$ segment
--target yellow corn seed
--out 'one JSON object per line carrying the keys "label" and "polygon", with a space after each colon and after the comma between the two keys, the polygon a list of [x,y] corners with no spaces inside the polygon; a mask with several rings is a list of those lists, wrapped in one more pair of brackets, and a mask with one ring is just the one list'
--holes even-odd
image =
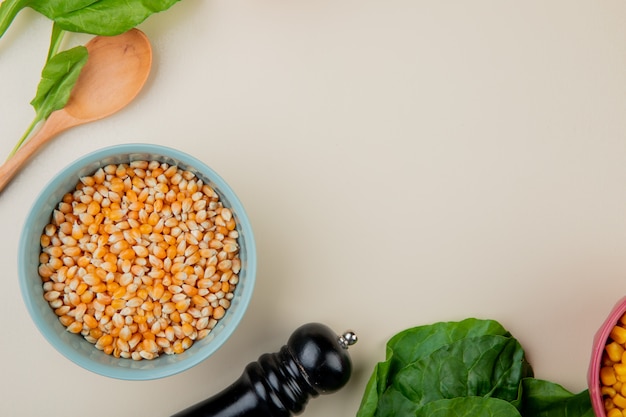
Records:
{"label": "yellow corn seed", "polygon": [[182,313],[180,314],[181,322],[190,323],[192,323],[194,319],[194,318],[189,312],[190,310],[193,311],[193,309],[189,309],[188,312]]}
{"label": "yellow corn seed", "polygon": [[123,326],[120,330],[119,335],[119,339],[125,342],[131,341],[130,340],[132,336],[132,332],[128,326]]}
{"label": "yellow corn seed", "polygon": [[81,322],[75,321],[68,326],[67,325],[67,330],[68,332],[76,334],[81,332],[83,328],[83,324]]}
{"label": "yellow corn seed", "polygon": [[160,259],[164,259],[167,257],[167,253],[166,250],[159,246],[155,245],[153,249],[153,253],[156,257]]}
{"label": "yellow corn seed", "polygon": [[192,285],[185,283],[187,282],[191,282],[191,278],[187,278],[189,279],[186,279],[184,284],[182,284],[182,289],[185,294],[191,297],[195,296],[198,292],[198,288]]}
{"label": "yellow corn seed", "polygon": [[61,316],[66,315],[70,310],[71,309],[70,306],[64,305],[54,310],[56,315],[60,317]]}
{"label": "yellow corn seed", "polygon": [[607,386],[602,386],[601,389],[601,393],[603,396],[614,397],[617,392],[617,391],[615,388]]}
{"label": "yellow corn seed", "polygon": [[220,281],[216,282],[211,281],[211,286],[208,288],[211,293],[216,293],[222,290],[222,284]]}
{"label": "yellow corn seed", "polygon": [[134,190],[130,189],[126,191],[126,200],[131,203],[135,203],[138,201],[138,197],[136,192]]}
{"label": "yellow corn seed", "polygon": [[183,352],[184,352],[185,349],[183,348],[182,341],[180,340],[176,340],[178,341],[174,342],[173,349],[174,353],[179,354]]}
{"label": "yellow corn seed", "polygon": [[110,213],[108,217],[113,221],[119,221],[123,219],[125,214],[123,210],[118,209],[116,210],[110,210]]}
{"label": "yellow corn seed", "polygon": [[73,323],[75,321],[73,317],[66,315],[64,315],[59,317],[59,321],[66,327]]}
{"label": "yellow corn seed", "polygon": [[152,292],[152,296],[153,300],[160,300],[163,295],[165,292],[165,288],[162,283],[158,283],[154,285]]}
{"label": "yellow corn seed", "polygon": [[613,362],[617,362],[621,361],[622,356],[624,353],[624,347],[617,342],[616,343],[615,341],[610,343],[605,346],[605,350],[608,356]]}
{"label": "yellow corn seed", "polygon": [[171,345],[170,341],[167,338],[163,337],[157,337],[155,340],[158,346],[165,349],[165,348],[169,348]]}
{"label": "yellow corn seed", "polygon": [[181,318],[180,314],[178,310],[176,310],[169,315],[169,319],[174,323],[179,323],[182,321]]}
{"label": "yellow corn seed", "polygon": [[95,293],[101,293],[106,292],[106,284],[102,282],[99,284],[95,285],[91,287],[91,290]]}
{"label": "yellow corn seed", "polygon": [[95,329],[97,326],[98,328],[98,322],[93,316],[89,314],[85,314],[83,317],[83,322],[91,329]]}
{"label": "yellow corn seed", "polygon": [[213,311],[213,318],[217,320],[220,320],[225,314],[225,309],[221,306],[217,306]]}
{"label": "yellow corn seed", "polygon": [[[119,310],[123,309],[126,305],[126,300],[125,300],[121,298],[114,298],[111,303],[111,307],[115,310]],[[124,290],[125,294],[125,287],[121,287],[118,291]],[[122,297],[124,294],[123,294],[119,297]]]}
{"label": "yellow corn seed", "polygon": [[142,343],[145,349],[146,343],[150,343],[148,341],[152,340],[152,341],[156,339],[156,335],[147,329],[145,331],[141,333],[142,339]]}
{"label": "yellow corn seed", "polygon": [[103,333],[102,332],[99,328],[94,328],[89,331],[89,336],[96,340],[96,341],[101,337]]}
{"label": "yellow corn seed", "polygon": [[153,211],[153,212],[149,214],[147,221],[147,224],[153,227],[157,225],[160,219],[160,217],[158,213]]}
{"label": "yellow corn seed", "polygon": [[[159,299],[160,303],[161,303],[164,305],[163,303],[168,303],[172,298],[172,293],[170,292],[165,292],[161,298]],[[163,282],[165,283],[165,278]]]}
{"label": "yellow corn seed", "polygon": [[[125,251],[130,248],[129,247],[129,243],[125,240],[120,240],[110,246],[110,250],[112,254],[119,255],[124,251]],[[127,258],[132,260],[132,257]]]}
{"label": "yellow corn seed", "polygon": [[143,303],[143,299],[139,297],[134,297],[132,298],[126,302],[126,306],[129,307],[139,307]]}
{"label": "yellow corn seed", "polygon": [[102,259],[107,253],[107,251],[105,247],[103,246],[99,246],[93,253],[92,255],[94,259]]}
{"label": "yellow corn seed", "polygon": [[92,218],[99,213],[101,209],[100,205],[97,201],[93,201],[93,199],[89,204],[87,208],[87,212]]}
{"label": "yellow corn seed", "polygon": [[614,408],[612,409],[610,409],[607,414],[607,417],[623,417],[622,411],[620,409]]}
{"label": "yellow corn seed", "polygon": [[111,328],[109,332],[109,334],[113,339],[114,341],[118,339],[119,338],[119,334],[121,330],[121,327],[120,327],[114,326],[116,327]]}
{"label": "yellow corn seed", "polygon": [[44,251],[46,252],[52,257],[58,258],[62,256],[63,252],[63,249],[59,246],[53,246]]}
{"label": "yellow corn seed", "polygon": [[86,282],[82,282],[81,284],[80,282],[76,288],[76,294],[79,296],[83,295],[88,289],[90,285],[93,285]]}
{"label": "yellow corn seed", "polygon": [[124,184],[122,180],[118,178],[113,178],[111,181],[110,188],[111,192],[115,193],[119,193],[123,192],[125,187]]}
{"label": "yellow corn seed", "polygon": [[175,302],[176,310],[181,313],[185,312],[189,308],[191,301],[189,298],[185,298],[185,299]]}
{"label": "yellow corn seed", "polygon": [[104,334],[97,340],[96,344],[96,348],[101,349],[102,349],[107,346],[111,346],[113,342],[113,337],[109,334]]}
{"label": "yellow corn seed", "polygon": [[78,224],[74,224],[72,228],[72,235],[71,233],[72,238],[76,239],[77,240],[81,239],[84,235],[84,233],[82,229]]}
{"label": "yellow corn seed", "polygon": [[142,341],[142,336],[140,333],[134,332],[129,325],[129,329],[132,333],[132,335],[128,341],[129,346],[131,350],[136,348],[135,347]]}
{"label": "yellow corn seed", "polygon": [[140,225],[138,231],[141,233],[139,234],[147,235],[152,234],[153,226],[155,226],[148,223],[144,223]]}
{"label": "yellow corn seed", "polygon": [[82,303],[88,304],[89,303],[94,300],[94,293],[90,291],[85,291],[80,297]]}
{"label": "yellow corn seed", "polygon": [[193,340],[189,337],[185,337],[182,341],[182,346],[184,350],[189,349],[193,344]]}
{"label": "yellow corn seed", "polygon": [[600,371],[600,379],[603,385],[607,386],[611,386],[615,384],[617,381],[615,370],[614,371],[613,367],[602,367]]}
{"label": "yellow corn seed", "polygon": [[612,399],[615,406],[621,408],[621,409],[625,409],[626,407],[626,397],[625,397],[620,394],[616,394]]}
{"label": "yellow corn seed", "polygon": [[[142,300],[142,304],[148,297],[148,290],[145,288],[141,288],[136,292],[137,298],[138,298]],[[149,281],[149,277],[145,277],[147,281],[148,279]]]}
{"label": "yellow corn seed", "polygon": [[87,267],[90,263],[91,262],[89,257],[87,256],[82,256],[78,259],[77,263],[78,267],[83,268]]}
{"label": "yellow corn seed", "polygon": [[175,332],[172,326],[170,325],[168,325],[164,330],[165,337],[168,341],[173,342],[176,338],[175,336]]}
{"label": "yellow corn seed", "polygon": [[149,252],[147,248],[143,246],[139,245],[136,245],[132,247],[133,250],[138,257],[144,258],[148,256],[149,254]]}
{"label": "yellow corn seed", "polygon": [[614,326],[610,333],[610,338],[614,340],[616,342],[623,345],[626,341],[626,328],[617,325],[615,326]]}
{"label": "yellow corn seed", "polygon": [[613,365],[613,367],[617,376],[626,376],[626,364],[622,363],[617,363]]}
{"label": "yellow corn seed", "polygon": [[620,317],[619,322],[625,325],[626,325],[626,313],[625,313]]}

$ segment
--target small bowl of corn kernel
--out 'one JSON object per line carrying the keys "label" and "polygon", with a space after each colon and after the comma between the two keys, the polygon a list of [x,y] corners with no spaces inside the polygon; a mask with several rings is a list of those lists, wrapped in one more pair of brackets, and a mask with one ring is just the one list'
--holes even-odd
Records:
{"label": "small bowl of corn kernel", "polygon": [[626,296],[617,302],[604,322],[597,332],[593,340],[591,360],[588,373],[588,383],[591,400],[595,415],[599,417],[621,417],[626,415]]}
{"label": "small bowl of corn kernel", "polygon": [[75,364],[100,375],[127,380],[145,380],[166,377],[193,367],[210,356],[226,342],[241,321],[251,299],[256,277],[256,250],[250,222],[240,201],[227,183],[214,171],[195,157],[171,148],[149,144],[124,144],[101,149],[79,158],[54,177],[37,197],[28,215],[19,245],[18,266],[22,295],[33,321],[50,344]]}

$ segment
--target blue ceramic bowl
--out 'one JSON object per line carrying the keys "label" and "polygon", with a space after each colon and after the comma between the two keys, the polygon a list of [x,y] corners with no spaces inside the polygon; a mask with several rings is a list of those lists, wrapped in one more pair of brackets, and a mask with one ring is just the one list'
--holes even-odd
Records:
{"label": "blue ceramic bowl", "polygon": [[[101,149],[78,159],[65,168],[49,182],[36,199],[27,217],[19,245],[18,266],[20,286],[24,301],[34,322],[47,341],[67,358],[82,367],[95,373],[109,377],[127,380],[149,380],[173,375],[193,367],[207,358],[223,345],[238,326],[250,302],[255,284],[256,270],[256,248],[250,223],[241,203],[227,183],[214,171],[196,158],[174,149],[150,144],[124,144]],[[40,247],[40,237],[45,226],[50,222],[51,214],[66,193],[73,190],[80,177],[91,174],[104,165],[126,163],[134,160],[156,160],[172,164],[193,172],[219,194],[224,206],[231,208],[236,221],[239,234],[240,256],[242,264],[237,287],[229,309],[213,330],[203,339],[195,342],[192,347],[180,354],[162,355],[155,359],[138,361],[115,357],[99,351],[82,337],[68,332],[43,297],[42,281],[38,274]]]}

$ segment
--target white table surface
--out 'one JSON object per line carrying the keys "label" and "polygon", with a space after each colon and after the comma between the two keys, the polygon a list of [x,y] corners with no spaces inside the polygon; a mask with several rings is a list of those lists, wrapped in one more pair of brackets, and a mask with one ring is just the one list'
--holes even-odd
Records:
{"label": "white table surface", "polygon": [[[537,375],[577,392],[586,388],[586,373],[592,337],[614,303],[626,293],[626,2],[620,0],[580,1],[416,0],[186,0],[139,25],[154,43],[154,67],[145,89],[130,106],[110,118],[66,132],[41,151],[0,196],[2,289],[0,296],[0,416],[167,416],[221,390],[239,376],[244,366],[263,353],[276,351],[298,325],[315,320],[340,331],[353,328],[361,339],[350,350],[354,365],[353,377],[342,391],[310,401],[305,417],[354,416],[374,364],[384,359],[386,340],[398,331],[412,326],[473,317],[497,319],[521,341]],[[52,175],[79,156],[110,144],[144,142],[168,145],[195,155],[218,171],[240,196],[254,225],[259,258],[257,285],[250,308],[237,331],[218,353],[196,367],[173,377],[147,382],[120,381],[92,374],[66,360],[45,341],[30,319],[19,292],[16,266],[17,244],[29,205]],[[50,22],[30,10],[24,10],[0,41],[0,154],[6,156],[35,114],[29,104],[35,92],[49,40]],[[71,35],[67,43],[87,41],[89,37]]]}

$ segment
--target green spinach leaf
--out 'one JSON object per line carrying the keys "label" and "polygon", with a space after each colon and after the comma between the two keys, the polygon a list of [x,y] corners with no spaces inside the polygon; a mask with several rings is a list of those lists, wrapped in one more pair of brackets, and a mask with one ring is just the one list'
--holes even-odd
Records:
{"label": "green spinach leaf", "polygon": [[27,7],[32,0],[4,0],[0,5],[0,38],[4,34],[17,15],[23,8]]}
{"label": "green spinach leaf", "polygon": [[509,332],[496,321],[469,318],[458,322],[443,322],[411,328],[403,331],[394,336],[388,341],[386,351],[386,360],[376,365],[373,373],[367,385],[357,417],[370,417],[374,415],[379,399],[394,379],[396,374],[399,370],[412,363],[431,354],[442,347],[466,338],[487,335],[494,335],[509,336]]}
{"label": "green spinach leaf", "polygon": [[401,410],[403,415],[411,415],[425,405],[435,400],[474,396],[499,398],[509,402],[517,398],[520,380],[532,374],[529,366],[525,359],[523,350],[515,338],[498,335],[485,335],[483,336],[466,338],[444,346],[431,354],[401,369],[396,375],[392,383],[380,398],[378,408],[383,410],[388,409]]}
{"label": "green spinach leaf", "polygon": [[53,21],[60,17],[82,9],[100,1],[101,0],[65,0],[61,1],[57,0],[30,0],[29,5],[28,6],[47,17]]}
{"label": "green spinach leaf", "polygon": [[67,31],[110,36],[120,34],[136,26],[151,15],[168,9],[180,0],[6,0],[0,4],[0,38],[4,34],[20,10],[29,7],[47,17],[59,25],[62,29]]}
{"label": "green spinach leaf", "polygon": [[83,46],[78,46],[71,49],[63,51],[53,55],[47,62],[42,72],[42,77],[35,96],[31,103],[35,110],[36,115],[28,130],[17,143],[10,155],[11,156],[17,151],[37,123],[48,118],[51,113],[64,107],[70,98],[71,92],[78,78],[83,67],[87,61],[88,55],[87,49]]}
{"label": "green spinach leaf", "polygon": [[519,342],[497,322],[490,320],[467,319],[460,322],[448,322],[412,328],[399,333],[391,338],[387,344],[386,360],[376,365],[366,388],[357,417],[483,417],[498,416],[509,417],[594,417],[588,391],[573,394],[557,384],[533,378],[533,371]]}
{"label": "green spinach leaf", "polygon": [[[437,400],[426,405],[416,412],[413,416],[418,417],[521,417],[519,411],[508,402],[497,398],[471,397],[460,397],[460,398]],[[408,416],[405,414],[390,414],[387,416]]]}
{"label": "green spinach leaf", "polygon": [[391,364],[391,370],[394,371],[428,355],[444,346],[467,338],[486,335],[493,335],[510,336],[509,332],[500,324],[493,320],[484,320],[473,318],[469,318],[458,322],[443,322],[417,327],[403,331],[391,338],[387,345],[387,351]]}
{"label": "green spinach leaf", "polygon": [[468,338],[443,347],[432,354],[402,369],[396,376],[391,387],[399,391],[416,403],[425,403],[439,399],[472,396],[495,397],[510,401],[517,397],[520,380],[529,374],[523,350],[516,339],[500,336],[487,335],[479,337]]}
{"label": "green spinach leaf", "polygon": [[527,417],[595,417],[591,404],[588,389],[576,394],[572,393],[561,386],[555,383],[543,380],[531,378],[527,378],[522,381],[521,390],[521,400],[519,406],[522,416]]}
{"label": "green spinach leaf", "polygon": [[67,102],[70,96],[72,86],[78,78],[81,70],[88,58],[88,54],[87,49],[83,46],[78,46],[71,49],[63,51],[51,57],[42,71],[42,77],[37,89],[36,95],[31,102],[36,111],[37,115],[44,118],[54,111],[63,107]]}
{"label": "green spinach leaf", "polygon": [[53,20],[60,16],[62,16],[85,7],[100,0],[4,0],[0,5],[0,38],[4,34],[14,19],[21,10],[27,7],[31,8]]}
{"label": "green spinach leaf", "polygon": [[[109,36],[120,34],[127,31],[141,23],[151,15],[168,9],[180,0],[100,0],[95,2],[87,0],[75,1],[75,3],[86,3],[84,6],[61,14],[54,8],[49,7],[48,3],[63,3],[59,1],[42,0],[34,9],[52,19],[62,28],[67,31]],[[46,4],[43,8],[41,3]]]}

